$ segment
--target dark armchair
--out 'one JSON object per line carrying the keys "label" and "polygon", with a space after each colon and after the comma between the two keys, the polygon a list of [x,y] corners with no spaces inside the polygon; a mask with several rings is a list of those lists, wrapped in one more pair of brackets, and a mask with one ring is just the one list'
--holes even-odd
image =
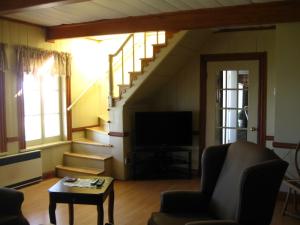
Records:
{"label": "dark armchair", "polygon": [[0,225],[29,225],[28,221],[25,218],[22,213],[21,208],[22,203],[24,199],[23,193],[14,189],[6,188],[0,188]]}
{"label": "dark armchair", "polygon": [[203,154],[202,159],[202,172],[201,191],[171,191],[162,193],[160,212],[154,212],[148,222],[148,225],[251,225],[269,225],[271,221],[278,191],[283,177],[288,165],[288,163],[278,158],[276,154],[263,146],[247,142],[238,142],[233,144],[209,147]]}

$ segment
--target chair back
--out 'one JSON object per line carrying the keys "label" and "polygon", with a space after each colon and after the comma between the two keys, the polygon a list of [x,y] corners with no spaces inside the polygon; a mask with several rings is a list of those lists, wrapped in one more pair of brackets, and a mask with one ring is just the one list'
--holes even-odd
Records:
{"label": "chair back", "polygon": [[[226,157],[211,198],[210,208],[216,218],[234,220],[242,224],[247,224],[264,225],[269,224],[273,213],[276,197],[284,174],[288,164],[284,161],[278,158],[276,154],[263,146],[248,142],[240,141],[230,145],[227,151]],[[269,207],[267,209],[261,207]]]}

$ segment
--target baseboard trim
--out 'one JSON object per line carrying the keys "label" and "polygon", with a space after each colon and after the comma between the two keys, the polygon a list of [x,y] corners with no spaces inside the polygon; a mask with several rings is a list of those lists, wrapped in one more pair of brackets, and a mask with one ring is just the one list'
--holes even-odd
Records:
{"label": "baseboard trim", "polygon": [[44,180],[56,177],[56,174],[54,170],[52,171],[44,172],[42,175],[43,180]]}
{"label": "baseboard trim", "polygon": [[18,189],[23,187],[31,185],[35,183],[37,183],[41,181],[42,181],[42,177],[40,175],[39,177],[33,178],[28,180],[13,184],[6,186],[6,187],[10,188],[14,188]]}

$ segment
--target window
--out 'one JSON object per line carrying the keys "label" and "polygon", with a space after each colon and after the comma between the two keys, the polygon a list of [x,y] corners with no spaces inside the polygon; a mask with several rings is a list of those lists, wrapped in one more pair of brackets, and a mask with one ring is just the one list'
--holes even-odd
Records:
{"label": "window", "polygon": [[26,149],[26,146],[32,146],[62,140],[71,140],[71,112],[66,110],[70,102],[71,65],[71,55],[66,53],[50,51],[22,46],[16,46],[17,64],[17,95],[18,131],[19,149]]}
{"label": "window", "polygon": [[62,132],[62,112],[61,95],[62,97],[61,88],[61,77],[56,74],[52,74],[52,68],[54,61],[52,56],[41,66],[40,66],[35,74],[24,72],[23,85],[24,107],[25,138],[27,145],[33,145],[46,143],[61,140]]}

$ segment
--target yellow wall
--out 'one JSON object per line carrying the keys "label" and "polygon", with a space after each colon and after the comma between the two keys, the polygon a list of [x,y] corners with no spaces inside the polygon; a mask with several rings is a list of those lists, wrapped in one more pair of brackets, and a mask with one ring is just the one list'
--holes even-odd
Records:
{"label": "yellow wall", "polygon": [[[99,79],[96,83],[78,103],[72,110],[72,127],[79,127],[97,124],[99,114],[107,118],[107,98],[103,92],[107,87],[107,83],[104,75],[101,70],[101,59],[100,46],[98,42],[86,39],[76,39],[62,40],[54,42],[45,42],[45,33],[44,29],[38,27],[5,20],[0,20],[0,42],[7,44],[6,50],[8,62],[8,68],[5,72],[6,117],[7,137],[18,137],[16,96],[16,56],[14,46],[21,45],[50,50],[62,51],[71,53],[73,58],[72,63],[71,94],[72,101],[89,85],[92,80]],[[53,171],[55,166],[59,164],[62,159],[62,151],[70,151],[70,146],[66,145],[59,147],[49,147],[42,150],[43,172]],[[18,142],[10,142],[8,145],[8,152],[3,154],[14,154],[19,152]],[[101,114],[100,110],[106,108]]]}

